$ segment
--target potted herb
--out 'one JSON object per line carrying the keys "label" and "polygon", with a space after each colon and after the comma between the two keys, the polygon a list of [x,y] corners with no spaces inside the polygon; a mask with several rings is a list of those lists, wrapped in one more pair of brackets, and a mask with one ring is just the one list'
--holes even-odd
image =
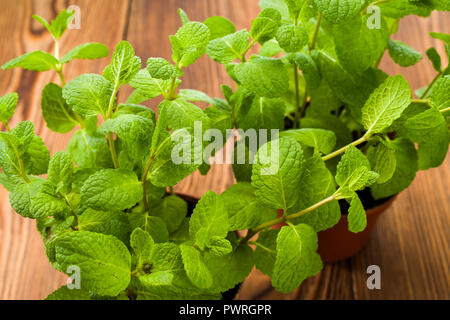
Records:
{"label": "potted herb", "polygon": [[[217,29],[225,31],[222,36],[211,40],[207,48],[207,55],[225,67],[237,86],[236,92],[226,86],[221,87],[230,107],[230,116],[236,129],[242,129],[244,136],[236,143],[247,146],[248,156],[232,166],[239,184],[251,182],[259,201],[270,207],[281,209],[279,222],[284,222],[289,216],[318,203],[321,207],[294,220],[294,224],[306,223],[319,233],[319,252],[325,261],[341,260],[355,254],[367,241],[379,215],[392,203],[398,193],[407,188],[414,179],[417,171],[437,167],[444,161],[448,148],[448,131],[450,68],[442,66],[441,59],[435,48],[431,48],[426,52],[437,73],[433,81],[425,88],[416,91],[417,99],[413,99],[409,84],[400,74],[390,77],[378,67],[383,56],[388,53],[391,59],[402,67],[412,66],[422,59],[423,55],[404,43],[389,38],[397,32],[400,19],[407,15],[427,16],[434,10],[450,10],[449,5],[441,1],[415,2],[406,0],[396,1],[321,1],[260,0],[262,11],[251,23],[251,29],[235,31],[232,22],[214,17]],[[286,165],[285,176],[262,179],[254,174],[260,157],[266,156],[247,143],[247,129],[276,129],[281,130],[279,144],[286,148],[286,153],[281,152],[280,162]],[[449,34],[431,33],[432,37],[443,41],[448,56],[450,56]],[[358,177],[363,180],[349,189],[347,184]],[[363,207],[368,209],[366,218]]]}
{"label": "potted herb", "polygon": [[[224,18],[212,17],[203,23],[193,22],[180,10],[183,25],[171,39],[173,50],[173,63],[160,58],[150,58],[145,69],[130,44],[122,41],[116,48],[110,64],[101,75],[82,75],[65,84],[62,67],[73,58],[99,58],[108,55],[103,46],[82,46],[63,57],[40,52],[27,54],[6,64],[3,68],[20,67],[37,71],[55,70],[60,75],[63,87],[51,83],[42,92],[42,111],[48,127],[56,132],[70,132],[76,125],[81,128],[74,133],[66,151],[58,152],[51,158],[42,140],[35,135],[32,123],[22,122],[12,129],[7,126],[17,103],[17,94],[5,95],[0,101],[0,119],[8,131],[0,133],[0,181],[10,192],[10,204],[22,216],[36,220],[44,242],[48,259],[56,269],[69,275],[78,270],[81,282],[59,288],[48,299],[218,299],[245,279],[254,266],[271,276],[274,288],[288,293],[323,267],[318,252],[317,232],[332,227],[341,217],[338,200],[345,199],[350,203],[348,218],[350,231],[359,232],[367,226],[364,208],[356,192],[374,184],[383,176],[389,182],[405,169],[417,166],[431,142],[434,151],[436,139],[419,142],[419,150],[414,149],[411,132],[427,131],[445,126],[446,149],[448,145],[447,125],[444,116],[448,106],[448,77],[444,70],[418,104],[412,104],[409,86],[402,77],[376,76],[378,83],[361,108],[362,124],[351,118],[351,113],[340,111],[346,121],[339,129],[312,125],[319,122],[332,123],[334,114],[309,116],[310,126],[304,115],[312,111],[313,100],[304,97],[306,110],[289,112],[288,93],[282,90],[291,83],[308,83],[299,75],[290,81],[287,69],[294,71],[295,53],[282,58],[254,57],[247,60],[246,54],[257,41],[272,44],[264,49],[273,52],[274,41],[265,32],[267,26],[279,30],[283,20],[291,20],[288,16],[267,8],[253,24],[251,42],[244,31],[238,35],[248,42],[239,54],[242,63],[228,65],[229,73],[240,83],[236,92],[224,86],[225,100],[213,98],[194,90],[177,90],[183,71],[206,52],[226,50],[217,43],[235,33],[234,26]],[[295,129],[283,131],[278,138],[275,131],[269,141],[255,151],[248,145],[247,154],[255,153],[255,164],[237,164],[234,169],[239,182],[220,195],[210,192],[204,194],[189,216],[187,202],[171,192],[171,187],[197,169],[204,173],[208,171],[208,164],[198,159],[198,151],[206,150],[205,140],[196,136],[196,124],[201,123],[201,135],[209,129],[282,129],[286,114],[290,117]],[[328,38],[314,22],[314,32],[318,50],[305,51],[304,57],[319,71],[316,61],[324,53],[331,57],[320,43]],[[71,13],[64,11],[51,24],[37,17],[49,30],[57,42],[71,20]],[[336,135],[351,124],[365,133],[350,145]],[[393,174],[388,178],[385,158],[380,155],[380,144],[398,161]],[[119,88],[129,83],[135,90],[125,104],[118,103],[116,98]],[[163,95],[157,116],[139,103]],[[375,148],[375,162],[357,147]],[[430,113],[439,124],[430,129],[429,122],[420,120]],[[203,111],[191,101],[204,101],[213,106]],[[175,163],[173,155],[182,152],[184,161]],[[301,2],[305,11],[317,12],[309,4]],[[288,2],[292,12],[300,2]],[[395,136],[384,135],[390,126]],[[287,223],[280,229],[270,229],[280,223]],[[235,231],[249,230],[244,237]],[[338,166],[329,164],[332,158],[339,162]],[[346,103],[338,109],[350,110]],[[293,86],[293,101],[298,100]],[[334,152],[336,141],[342,145]],[[99,115],[104,121],[98,124]]]}

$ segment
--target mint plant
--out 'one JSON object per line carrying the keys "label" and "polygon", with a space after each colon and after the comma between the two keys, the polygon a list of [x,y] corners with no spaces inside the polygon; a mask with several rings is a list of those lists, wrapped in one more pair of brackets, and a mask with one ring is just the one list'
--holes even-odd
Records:
{"label": "mint plant", "polygon": [[[72,14],[64,10],[51,24],[36,16],[56,40],[55,55],[41,52],[27,54],[5,64],[2,68],[20,67],[35,71],[57,71],[63,87],[51,83],[43,89],[41,105],[44,119],[51,130],[65,134],[77,127],[65,151],[58,152],[51,157],[42,139],[36,136],[32,122],[24,121],[11,130],[9,123],[18,102],[17,93],[8,94],[0,99],[0,120],[7,130],[0,133],[0,181],[10,192],[11,205],[22,217],[35,219],[49,260],[54,268],[69,275],[75,269],[80,271],[80,289],[63,286],[47,298],[54,299],[218,299],[245,279],[254,266],[271,277],[276,291],[289,292],[323,268],[317,250],[317,232],[333,227],[341,217],[340,200],[348,201],[349,230],[360,233],[366,226],[366,214],[358,192],[369,187],[374,198],[385,198],[400,192],[412,182],[417,171],[439,166],[447,154],[450,75],[432,48],[427,54],[437,71],[436,79],[413,100],[408,82],[400,75],[390,77],[377,67],[385,50],[400,65],[409,66],[421,59],[422,55],[404,43],[388,40],[396,29],[400,18],[408,14],[427,15],[434,9],[449,10],[446,2],[380,1],[321,1],[263,0],[261,13],[252,23],[251,29],[238,31],[230,21],[221,17],[212,17],[202,22],[192,22],[184,11],[179,11],[183,25],[170,39],[173,51],[172,62],[162,58],[150,58],[144,68],[128,41],[119,42],[103,75],[84,74],[65,84],[63,66],[72,59],[93,59],[108,56],[107,49],[99,44],[85,44],[59,58],[58,42],[71,20]],[[245,160],[239,153],[233,168],[238,183],[219,195],[211,191],[202,197],[190,216],[187,202],[173,192],[172,187],[196,170],[206,174],[210,166],[199,157],[207,147],[203,138],[209,128],[224,132],[233,128],[245,133],[235,144],[245,149]],[[178,90],[184,71],[205,53],[225,66],[238,89],[222,86],[225,99],[213,98],[199,91],[188,89]],[[278,129],[282,133],[271,132],[268,142],[256,150],[246,142],[245,131],[249,129]],[[370,18],[366,9],[378,4],[382,13],[379,29],[368,29]],[[117,94],[125,84],[135,88],[125,103],[119,103]],[[162,96],[157,115],[140,103]],[[448,34],[432,33],[433,37],[443,40],[449,55]],[[205,102],[210,106],[203,110],[192,102]],[[173,153],[182,155],[184,161],[174,162]],[[258,44],[262,45],[258,54],[250,55]],[[200,122],[202,138],[195,133]],[[287,224],[280,229],[271,228],[281,223]],[[244,237],[237,231],[248,230]]]}

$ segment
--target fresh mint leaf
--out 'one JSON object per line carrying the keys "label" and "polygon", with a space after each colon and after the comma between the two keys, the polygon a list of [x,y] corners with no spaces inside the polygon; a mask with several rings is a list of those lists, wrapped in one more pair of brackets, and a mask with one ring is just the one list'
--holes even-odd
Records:
{"label": "fresh mint leaf", "polygon": [[125,41],[121,41],[116,47],[112,58],[111,63],[104,72],[104,76],[117,88],[121,85],[127,84],[134,78],[141,68],[141,59],[135,55],[135,51],[129,42]]}
{"label": "fresh mint leaf", "polygon": [[[135,89],[134,95],[136,100],[136,95],[140,96],[139,97],[139,101],[135,101],[135,103],[140,103],[144,101],[153,99],[154,98],[165,94],[169,89],[171,85],[172,80],[166,80],[156,79],[151,77],[149,71],[146,69],[144,69],[139,71],[135,77],[130,81],[130,86]],[[180,80],[176,80],[176,87],[180,84]],[[127,103],[134,103],[129,100]]]}
{"label": "fresh mint leaf", "polygon": [[228,35],[236,32],[236,29],[233,23],[227,19],[223,17],[218,16],[214,16],[205,20],[203,23],[205,25],[209,28],[210,34],[210,41],[220,38],[224,37]]}
{"label": "fresh mint leaf", "polygon": [[207,55],[211,58],[220,63],[225,64],[233,62],[236,59],[242,59],[244,51],[245,51],[249,43],[249,35],[248,31],[244,29],[234,33],[226,35],[223,37],[217,38],[209,42],[206,51]]}
{"label": "fresh mint leaf", "polygon": [[27,174],[37,175],[41,175],[47,173],[49,163],[50,159],[50,154],[48,149],[41,138],[33,134],[32,138],[23,156],[24,167]]}
{"label": "fresh mint leaf", "polygon": [[62,151],[55,154],[50,161],[48,171],[48,178],[50,182],[54,184],[57,188],[57,190],[62,192],[67,195],[71,190],[72,183],[74,179],[74,171],[73,160],[70,154],[66,151]]}
{"label": "fresh mint leaf", "polygon": [[314,152],[319,152],[325,154],[327,154],[333,151],[336,144],[336,136],[334,132],[328,130],[309,128],[305,128],[303,129],[293,129],[282,132],[279,136],[285,136],[294,138],[297,142],[304,146],[314,148]]}
{"label": "fresh mint leaf", "polygon": [[350,206],[347,217],[348,221],[348,228],[351,232],[356,233],[362,232],[366,228],[367,224],[366,212],[365,211],[361,201],[356,193],[355,193],[352,198],[350,202]]}
{"label": "fresh mint leaf", "polygon": [[273,271],[272,282],[273,286],[279,291],[283,293],[287,293],[293,290],[297,287],[308,277],[317,274],[322,268],[322,264],[319,256],[316,252],[318,245],[317,235],[310,226],[304,224],[300,224],[296,226],[283,227],[279,233],[277,239],[277,252],[276,259]]}
{"label": "fresh mint leaf", "polygon": [[76,164],[81,168],[88,169],[112,168],[113,166],[110,153],[105,135],[98,132],[90,133],[85,130],[79,130],[73,135],[67,147],[67,151],[71,154]]}
{"label": "fresh mint leaf", "polygon": [[262,97],[254,99],[249,110],[240,109],[238,113],[238,124],[239,128],[244,130],[255,129],[277,129],[282,130],[284,127],[284,123],[286,104],[280,99],[274,99]]}
{"label": "fresh mint leaf", "polygon": [[450,105],[450,75],[446,75],[437,81],[433,87],[432,93],[430,99],[430,101],[431,105],[439,110],[449,109]]}
{"label": "fresh mint leaf", "polygon": [[160,218],[164,221],[167,226],[169,233],[173,233],[180,227],[186,216],[188,211],[187,204],[184,200],[179,197],[175,195],[171,195],[155,202],[151,203],[151,207],[150,212],[154,215]]}
{"label": "fresh mint leaf", "polygon": [[371,187],[371,192],[375,199],[387,198],[401,192],[411,184],[415,177],[418,169],[418,159],[417,152],[413,144],[409,140],[402,138],[404,139],[397,139],[389,144],[395,149],[395,153],[397,164],[394,174],[390,180],[384,183],[376,184]]}
{"label": "fresh mint leaf", "polygon": [[57,17],[49,23],[43,18],[37,15],[33,15],[33,18],[42,24],[51,34],[56,40],[60,39],[72,21],[74,17],[74,12],[70,10],[64,10],[59,13]]}
{"label": "fresh mint leaf", "polygon": [[96,294],[108,296],[115,296],[128,287],[131,276],[131,256],[126,246],[115,237],[86,231],[78,231],[69,233],[59,237],[55,245],[56,256],[56,260],[59,270],[66,273],[69,266],[79,266],[82,275],[84,286],[91,291]]}
{"label": "fresh mint leaf", "polygon": [[380,133],[382,132],[393,123],[393,121],[399,118],[404,110],[411,104],[411,91],[408,82],[400,75],[390,77],[383,82],[370,96],[362,110],[362,122],[368,133]]}
{"label": "fresh mint leaf", "polygon": [[201,252],[194,247],[185,245],[181,245],[180,248],[184,266],[188,277],[192,282],[195,285],[200,288],[207,289],[211,287],[213,283],[213,279],[211,274],[204,262]]}
{"label": "fresh mint leaf", "polygon": [[300,51],[304,46],[308,44],[308,35],[307,31],[304,27],[291,25],[285,25],[280,27],[276,35],[276,39],[278,42],[280,47],[286,52],[295,52]]}
{"label": "fresh mint leaf", "polygon": [[275,39],[273,39],[266,42],[262,45],[260,50],[258,54],[261,56],[268,57],[274,57],[280,53],[281,51],[282,53],[282,49],[278,43]]}
{"label": "fresh mint leaf", "polygon": [[420,61],[423,57],[423,55],[412,48],[408,45],[400,41],[389,40],[388,48],[390,57],[399,65],[403,67],[406,67],[414,65]]}
{"label": "fresh mint leaf", "polygon": [[94,174],[86,181],[81,190],[82,200],[86,206],[95,210],[121,211],[132,207],[142,199],[143,195],[142,186],[135,173],[127,170],[119,169],[115,170],[109,169],[105,169],[99,171]]}
{"label": "fresh mint leaf", "polygon": [[151,216],[146,213],[136,212],[132,212],[134,213],[129,214],[129,219],[132,229],[140,228],[147,232],[151,236],[155,243],[161,243],[168,242],[169,238],[169,233],[166,225],[164,221],[160,218],[156,216]]}
{"label": "fresh mint leaf", "polygon": [[56,68],[59,62],[55,57],[50,54],[46,53],[42,51],[38,50],[33,52],[28,53],[14,59],[8,62],[1,67],[4,70],[20,67],[27,70],[40,72],[44,71],[48,71],[52,69]]}
{"label": "fresh mint leaf", "polygon": [[381,20],[381,24],[379,28],[369,28],[368,19],[372,18],[368,15],[361,16],[357,15],[355,18],[333,27],[333,32],[336,48],[336,52],[339,60],[344,68],[353,73],[360,73],[368,69],[383,53],[389,41],[389,33],[387,25],[384,19]]}
{"label": "fresh mint leaf", "polygon": [[235,66],[235,72],[237,77],[244,87],[245,87],[259,96],[263,97],[274,98],[282,96],[287,90],[289,81],[288,74],[281,60],[257,56],[252,56],[248,62]]}
{"label": "fresh mint leaf", "polygon": [[276,241],[278,236],[279,230],[268,230],[260,233],[256,242],[257,244],[256,249],[254,252],[254,256],[255,264],[256,268],[268,276],[272,276],[273,271],[276,259]]}
{"label": "fresh mint leaf", "polygon": [[255,193],[259,203],[270,208],[287,210],[295,205],[298,200],[298,192],[297,185],[304,169],[305,162],[303,152],[299,144],[293,138],[287,137],[282,137],[278,140],[273,140],[262,147],[258,150],[253,167],[252,184],[256,189]]}
{"label": "fresh mint leaf", "polygon": [[179,68],[186,67],[192,64],[205,53],[207,45],[210,39],[210,32],[207,26],[198,22],[190,22],[185,24],[177,31],[176,35],[170,37],[170,41],[172,45],[173,51],[172,59]]}
{"label": "fresh mint leaf", "polygon": [[306,81],[307,90],[312,93],[316,91],[320,85],[321,81],[321,77],[316,63],[312,57],[304,52],[295,54],[293,59],[295,63],[301,71]]}
{"label": "fresh mint leaf", "polygon": [[1,97],[0,98],[0,122],[6,123],[11,119],[14,114],[18,102],[18,98],[19,98],[17,93],[11,93]]}
{"label": "fresh mint leaf", "polygon": [[36,179],[28,183],[17,185],[15,189],[10,193],[9,197],[11,206],[17,213],[26,218],[34,218],[34,214],[30,209],[32,202],[32,198],[38,194],[42,190],[45,180],[41,179]]}
{"label": "fresh mint leaf", "polygon": [[340,24],[349,20],[357,15],[361,11],[364,6],[366,2],[365,0],[312,0],[313,4],[316,9],[330,22],[334,24]]}
{"label": "fresh mint leaf", "polygon": [[69,52],[65,55],[63,57],[60,61],[60,63],[64,64],[69,62],[75,59],[79,59],[90,60],[103,58],[108,56],[109,52],[108,48],[104,45],[100,43],[87,43],[76,47]]}
{"label": "fresh mint leaf", "polygon": [[433,67],[437,72],[441,72],[442,64],[441,58],[439,54],[436,49],[432,47],[433,48],[429,48],[426,52],[428,58],[432,63]]}
{"label": "fresh mint leaf", "polygon": [[167,115],[166,122],[168,128],[172,130],[176,130],[186,128],[194,128],[195,122],[197,121],[202,122],[203,130],[208,129],[209,125],[209,119],[202,109],[193,104],[188,102],[181,98],[170,101],[165,100],[159,105],[159,110],[166,109],[165,111]]}
{"label": "fresh mint leaf", "polygon": [[190,20],[187,14],[183,9],[179,8],[178,11],[178,13],[182,22],[183,25],[190,22]]}
{"label": "fresh mint leaf", "polygon": [[130,237],[130,245],[133,250],[133,257],[136,268],[138,269],[142,268],[146,264],[151,264],[151,259],[150,261],[152,250],[155,244],[151,236],[147,232],[140,228],[136,228],[132,233]]}
{"label": "fresh mint leaf", "polygon": [[380,4],[379,6],[381,10],[381,14],[397,19],[402,18],[408,15],[414,14],[420,16],[425,17],[429,16],[433,9],[433,7],[426,1],[397,0],[395,1],[391,1],[384,3]]}
{"label": "fresh mint leaf", "polygon": [[255,227],[259,224],[276,217],[276,210],[263,207],[264,206],[259,205],[255,195],[255,190],[250,183],[245,182],[241,182],[232,186],[220,195],[223,199],[228,212],[230,226],[229,229],[230,231],[250,229],[250,228]]}
{"label": "fresh mint leaf", "polygon": [[233,248],[230,242],[226,239],[224,239],[218,236],[213,236],[209,241],[207,245],[208,251],[209,252],[217,256],[222,256],[230,254],[233,250]]}
{"label": "fresh mint leaf", "polygon": [[450,44],[450,34],[437,32],[430,32],[430,36],[434,38],[442,41],[446,43],[446,44]]}
{"label": "fresh mint leaf", "polygon": [[42,93],[41,104],[42,112],[43,116],[48,128],[55,132],[64,133],[70,132],[78,123],[76,116],[72,110],[67,104],[63,97],[62,88],[57,85],[53,83],[49,83],[44,89]]}
{"label": "fresh mint leaf", "polygon": [[371,165],[373,171],[378,173],[381,176],[377,179],[377,183],[385,183],[391,179],[396,169],[397,161],[394,148],[388,144],[382,141],[370,146],[367,150],[367,157]]}
{"label": "fresh mint leaf", "polygon": [[228,214],[224,203],[221,197],[210,190],[201,199],[194,210],[194,211],[190,220],[190,234],[192,239],[195,239],[201,250],[207,246],[209,239],[215,236],[218,237],[225,238],[229,230]]}
{"label": "fresh mint leaf", "polygon": [[252,21],[252,25],[250,31],[250,36],[253,40],[263,44],[268,41],[275,37],[278,30],[278,23],[273,20],[269,18],[265,17],[259,17]]}
{"label": "fresh mint leaf", "polygon": [[147,62],[147,69],[151,77],[156,79],[167,80],[174,78],[179,77],[183,75],[182,71],[163,58],[149,58]]}
{"label": "fresh mint leaf", "polygon": [[104,116],[106,115],[113,90],[113,84],[101,76],[96,74],[85,74],[76,78],[64,86],[62,94],[68,105],[72,108],[74,112],[84,117],[89,117],[96,116],[100,114]]}

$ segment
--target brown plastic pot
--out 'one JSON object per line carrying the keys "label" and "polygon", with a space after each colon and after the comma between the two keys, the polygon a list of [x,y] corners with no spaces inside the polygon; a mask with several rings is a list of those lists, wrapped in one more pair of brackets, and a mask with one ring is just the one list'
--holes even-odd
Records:
{"label": "brown plastic pot", "polygon": [[367,226],[365,230],[359,233],[353,233],[348,230],[348,226],[347,215],[342,215],[338,223],[332,228],[318,233],[318,243],[319,245],[318,252],[324,262],[335,262],[343,260],[353,256],[362,249],[367,242],[375,226],[377,221],[381,214],[389,208],[395,200],[397,196],[393,196],[385,203],[366,211],[367,219]]}

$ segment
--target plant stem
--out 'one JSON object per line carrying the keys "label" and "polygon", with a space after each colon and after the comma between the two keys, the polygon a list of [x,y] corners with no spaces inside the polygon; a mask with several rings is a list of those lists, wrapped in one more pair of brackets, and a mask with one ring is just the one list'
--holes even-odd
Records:
{"label": "plant stem", "polygon": [[112,159],[113,160],[114,168],[117,169],[119,168],[119,164],[117,154],[115,147],[113,134],[112,133],[108,133],[107,137],[109,146],[110,152]]}
{"label": "plant stem", "polygon": [[246,55],[250,49],[254,46],[257,41],[256,40],[252,40],[252,41],[249,45],[244,51],[242,55],[241,60],[242,62],[246,62],[247,61],[246,56]]}
{"label": "plant stem", "polygon": [[442,113],[444,113],[450,111],[450,107],[448,107],[439,111]]}
{"label": "plant stem", "polygon": [[144,206],[146,214],[149,210],[149,206],[147,198],[147,177],[151,166],[156,156],[152,155],[149,160],[144,171],[141,179],[144,197],[143,198]]}
{"label": "plant stem", "polygon": [[299,88],[298,70],[296,64],[293,64],[294,70],[295,89],[296,107],[294,122],[294,128],[299,128],[299,124],[301,115],[300,97]]}
{"label": "plant stem", "polygon": [[412,103],[416,103],[429,104],[429,101],[425,99],[414,99],[410,102]]}
{"label": "plant stem", "polygon": [[326,161],[330,159],[340,155],[346,151],[350,146],[357,146],[369,140],[370,135],[367,134],[365,135],[359,139],[327,155],[323,157],[322,158],[323,161]]}
{"label": "plant stem", "polygon": [[243,238],[241,238],[243,242],[247,242],[249,240],[255,235],[260,232],[275,225],[286,222],[304,215],[315,210],[316,209],[326,204],[335,200],[338,197],[339,193],[338,190],[336,193],[329,197],[297,213],[281,217],[271,221],[267,222],[249,230],[247,236]]}
{"label": "plant stem", "polygon": [[56,70],[57,74],[58,74],[63,87],[66,85],[65,79],[62,71],[62,67],[61,69]]}
{"label": "plant stem", "polygon": [[428,93],[431,89],[435,83],[440,77],[443,73],[443,71],[442,71],[437,74],[437,75],[432,81],[424,92],[420,97],[422,99],[426,97]]}
{"label": "plant stem", "polygon": [[322,19],[322,13],[319,12],[318,16],[317,17],[316,29],[315,29],[312,41],[310,48],[310,50],[311,50],[315,49],[316,41],[317,43],[318,34],[319,32]]}

